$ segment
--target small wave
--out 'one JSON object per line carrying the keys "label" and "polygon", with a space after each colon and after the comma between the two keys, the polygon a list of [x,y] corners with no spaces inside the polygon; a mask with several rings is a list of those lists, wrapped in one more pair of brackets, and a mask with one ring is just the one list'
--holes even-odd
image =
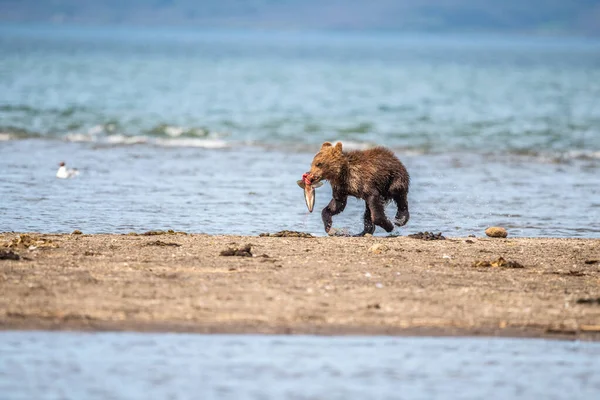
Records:
{"label": "small wave", "polygon": [[104,130],[104,125],[96,125],[88,129],[88,135],[97,135],[103,133],[105,129]]}
{"label": "small wave", "polygon": [[161,147],[193,147],[211,149],[218,149],[232,147],[234,144],[220,139],[198,138],[154,138],[142,135],[133,136],[119,135],[111,135],[99,140],[95,140],[93,141],[100,144],[117,145],[137,145],[144,144],[153,145]]}
{"label": "small wave", "polygon": [[509,151],[508,155],[527,158],[543,163],[558,164],[568,163],[574,161],[596,161],[600,160],[600,151],[596,150],[577,150],[555,151],[539,151],[518,149]]}
{"label": "small wave", "polygon": [[205,128],[180,126],[175,124],[160,124],[147,131],[128,125],[124,126],[115,120],[108,120],[102,123],[84,126],[70,131],[66,129],[61,132],[58,127],[48,132],[31,131],[14,125],[0,126],[0,141],[4,142],[13,140],[34,139],[59,140],[71,142],[92,143],[110,145],[135,145],[144,144],[168,147],[194,147],[212,149],[218,149],[239,146],[252,147],[270,150],[299,153],[317,153],[323,141],[328,140],[333,143],[341,141],[345,150],[363,150],[382,145],[390,148],[400,156],[410,156],[456,154],[468,154],[489,156],[500,161],[509,159],[548,164],[567,164],[573,162],[582,162],[594,169],[600,165],[600,148],[575,148],[553,149],[528,146],[517,148],[507,144],[503,146],[490,146],[486,148],[475,148],[463,143],[446,146],[437,141],[431,142],[421,140],[416,142],[406,138],[351,135],[347,138],[333,133],[328,137],[321,135],[288,135],[274,136],[267,133],[259,133],[260,138],[253,140],[231,137],[227,134],[215,132]]}
{"label": "small wave", "polygon": [[2,104],[0,107],[0,112],[26,114],[24,115],[35,116],[45,114],[53,114],[57,115],[61,117],[68,117],[78,112],[82,112],[86,111],[86,108],[81,106],[70,106],[63,108],[39,108],[31,106],[24,104]]}
{"label": "small wave", "polygon": [[92,142],[94,141],[94,137],[92,135],[80,133],[71,133],[64,136],[64,140],[71,142]]}
{"label": "small wave", "polygon": [[566,152],[566,156],[571,159],[586,160],[600,160],[600,151],[595,151],[577,150],[574,150]]}
{"label": "small wave", "polygon": [[156,139],[153,143],[160,146],[171,147],[194,147],[210,149],[220,149],[230,147],[234,144],[223,140],[217,139],[184,138],[180,139]]}
{"label": "small wave", "polygon": [[151,136],[166,137],[176,138],[181,137],[201,138],[208,137],[211,133],[208,129],[202,128],[189,128],[185,127],[166,124],[161,124],[156,126],[145,132],[147,134]]}
{"label": "small wave", "polygon": [[136,136],[114,135],[110,135],[105,138],[105,142],[109,144],[123,144],[127,145],[138,144],[144,144],[149,142],[149,138],[145,136]]}
{"label": "small wave", "polygon": [[115,133],[119,130],[119,126],[118,122],[114,121],[110,121],[105,123],[92,126],[87,130],[87,134],[94,136],[104,134],[110,135]]}
{"label": "small wave", "polygon": [[0,126],[0,135],[2,135],[2,141],[14,140],[35,138],[39,138],[41,135],[35,132],[33,132],[20,128],[10,126],[4,127]]}
{"label": "small wave", "polygon": [[344,151],[345,150],[363,150],[371,148],[376,147],[376,145],[371,143],[365,142],[353,141],[345,140],[343,141],[342,142]]}
{"label": "small wave", "polygon": [[3,112],[22,112],[27,113],[37,111],[36,109],[26,105],[19,104],[15,105],[9,104],[2,104],[4,105],[0,105],[0,111]]}

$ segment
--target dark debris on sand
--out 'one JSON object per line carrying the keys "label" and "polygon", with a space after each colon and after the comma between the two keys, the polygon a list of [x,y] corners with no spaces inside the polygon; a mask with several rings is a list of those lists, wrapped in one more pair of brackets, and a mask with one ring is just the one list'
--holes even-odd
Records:
{"label": "dark debris on sand", "polygon": [[20,255],[16,253],[11,250],[1,250],[0,248],[0,260],[15,260],[17,261],[21,259]]}
{"label": "dark debris on sand", "polygon": [[250,244],[246,244],[245,246],[239,248],[233,247],[229,248],[225,250],[221,251],[220,255],[223,256],[232,256],[247,257],[251,257],[253,256],[251,252],[251,246]]}
{"label": "dark debris on sand", "polygon": [[156,241],[152,241],[145,244],[145,246],[166,246],[179,247],[182,245],[177,243],[171,242],[164,242],[160,240],[154,240]]}
{"label": "dark debris on sand", "polygon": [[409,234],[408,237],[416,239],[427,240],[444,240],[446,239],[442,234],[441,232],[434,234],[433,232],[429,232],[425,231],[426,232],[420,232],[413,234]]}
{"label": "dark debris on sand", "polygon": [[125,235],[128,236],[147,236],[166,235],[177,235],[179,234],[184,235],[188,235],[188,233],[187,232],[179,231],[175,231],[171,229],[170,229],[166,231],[158,230],[153,230],[142,233],[130,232]]}
{"label": "dark debris on sand", "polygon": [[291,237],[310,238],[314,238],[313,234],[295,231],[284,230],[276,233],[262,233],[258,235],[261,237]]}
{"label": "dark debris on sand", "polygon": [[142,235],[146,236],[165,235],[171,235],[180,234],[187,235],[187,233],[185,232],[178,232],[171,229],[170,229],[166,231],[156,230],[148,231],[142,234]]}
{"label": "dark debris on sand", "polygon": [[579,298],[576,302],[576,304],[598,305],[600,305],[600,297],[596,298]]}
{"label": "dark debris on sand", "polygon": [[586,272],[574,270],[570,270],[568,271],[555,271],[548,273],[553,275],[568,276],[572,276],[576,277],[587,276]]}
{"label": "dark debris on sand", "polygon": [[524,266],[516,261],[508,261],[503,258],[504,257],[500,257],[496,260],[492,261],[476,261],[471,265],[474,267],[490,267],[511,268],[524,268]]}
{"label": "dark debris on sand", "polygon": [[55,248],[59,245],[53,241],[49,239],[42,238],[32,234],[21,234],[17,237],[12,239],[9,243],[6,243],[2,246],[12,248],[32,249],[41,248]]}

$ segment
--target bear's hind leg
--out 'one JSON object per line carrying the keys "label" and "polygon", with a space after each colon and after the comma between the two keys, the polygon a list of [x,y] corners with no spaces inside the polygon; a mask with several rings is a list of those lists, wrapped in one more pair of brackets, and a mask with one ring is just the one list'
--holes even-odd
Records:
{"label": "bear's hind leg", "polygon": [[408,221],[410,217],[409,210],[408,211],[407,193],[405,190],[401,190],[393,194],[393,199],[396,204],[398,209],[394,220],[394,224],[400,227],[405,225]]}
{"label": "bear's hind leg", "polygon": [[364,223],[364,228],[362,232],[358,234],[354,235],[355,236],[359,237],[364,236],[367,234],[373,234],[375,230],[375,226],[372,219],[371,211],[369,207],[368,203],[366,203],[366,209],[364,213],[363,219]]}
{"label": "bear's hind leg", "polygon": [[381,227],[388,232],[393,232],[394,226],[390,220],[386,217],[384,203],[382,199],[379,195],[373,195],[368,197],[367,203],[371,211],[371,219],[374,224]]}

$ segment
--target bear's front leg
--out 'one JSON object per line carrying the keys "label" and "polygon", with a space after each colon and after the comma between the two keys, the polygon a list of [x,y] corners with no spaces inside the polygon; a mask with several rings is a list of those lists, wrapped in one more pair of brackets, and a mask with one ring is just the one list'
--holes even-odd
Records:
{"label": "bear's front leg", "polygon": [[322,219],[326,233],[329,233],[332,225],[332,216],[341,213],[344,209],[346,205],[347,201],[347,197],[337,199],[334,197],[326,207],[322,211]]}

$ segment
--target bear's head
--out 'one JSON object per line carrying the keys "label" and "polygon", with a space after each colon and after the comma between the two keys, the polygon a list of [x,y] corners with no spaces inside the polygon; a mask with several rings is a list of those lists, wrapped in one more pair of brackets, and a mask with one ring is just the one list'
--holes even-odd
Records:
{"label": "bear's head", "polygon": [[320,150],[315,156],[312,162],[310,170],[308,174],[310,180],[314,183],[323,180],[334,181],[339,177],[346,162],[345,158],[342,152],[342,143],[338,142],[335,146],[328,142],[324,142]]}

